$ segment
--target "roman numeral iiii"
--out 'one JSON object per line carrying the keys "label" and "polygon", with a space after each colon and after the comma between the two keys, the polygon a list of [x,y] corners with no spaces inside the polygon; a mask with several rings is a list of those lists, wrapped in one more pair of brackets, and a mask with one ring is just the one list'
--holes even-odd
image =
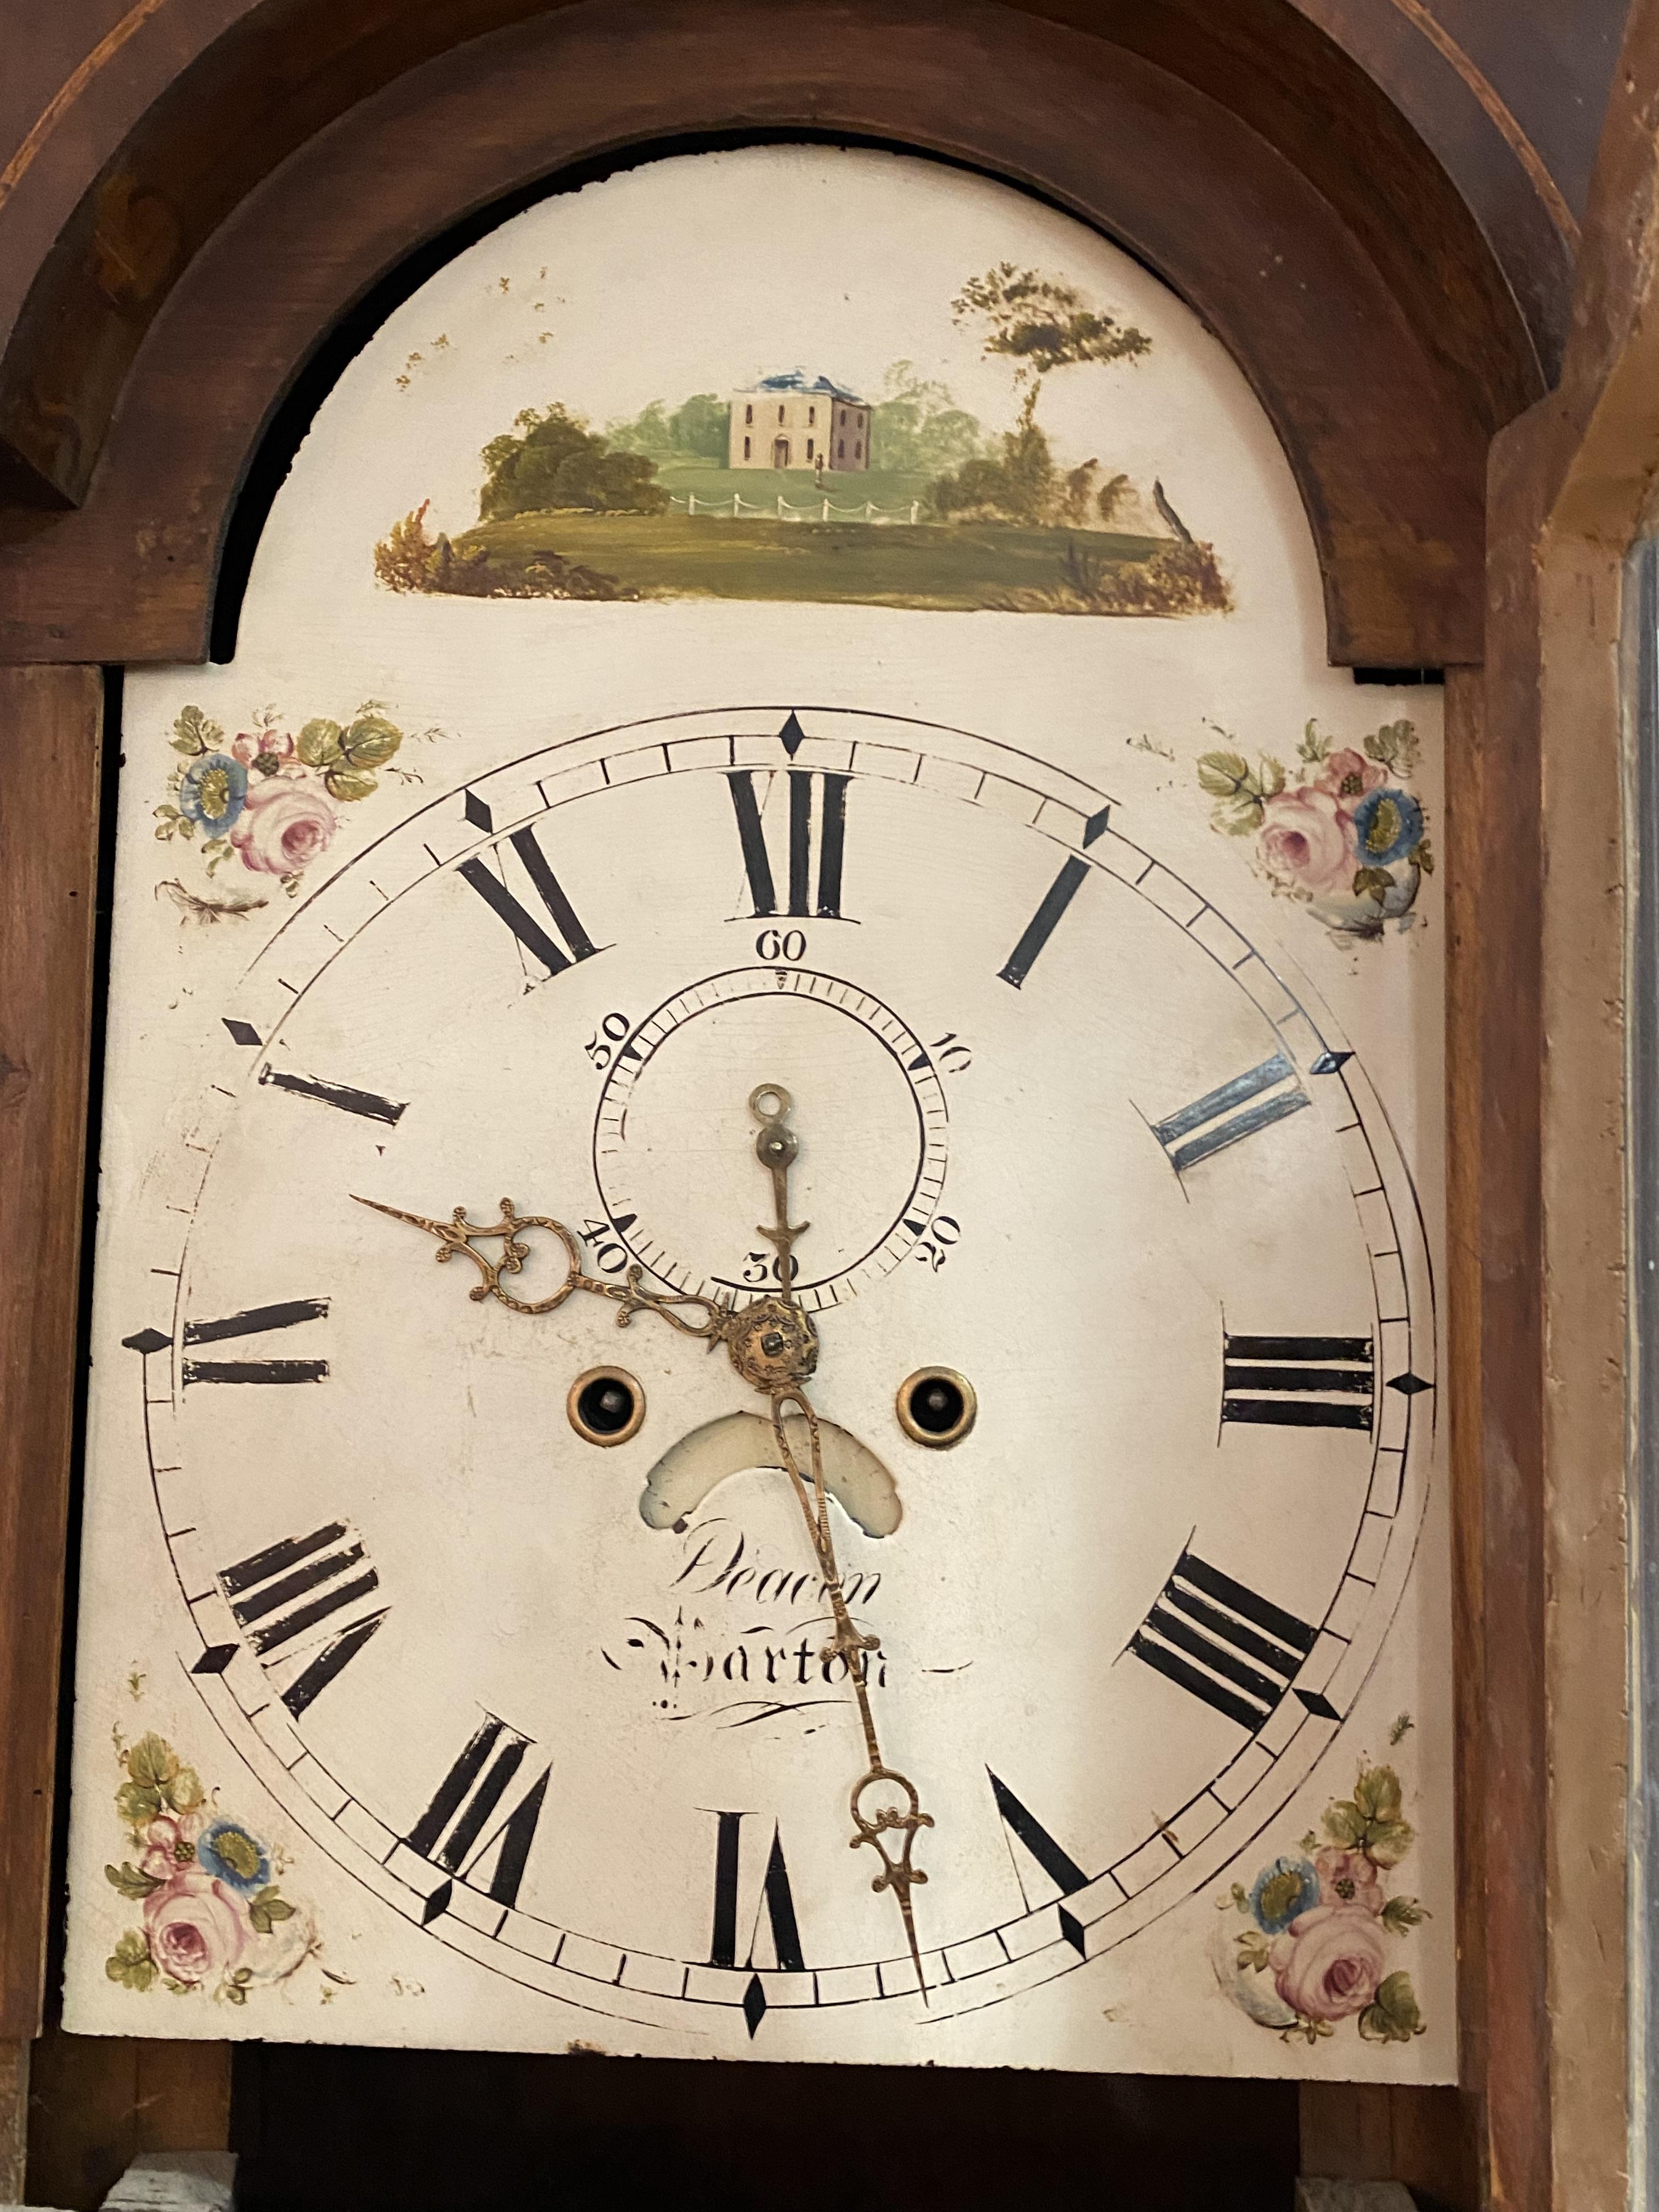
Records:
{"label": "roman numeral iiii", "polygon": [[1189,1552],[1183,1552],[1164,1591],[1127,1648],[1135,1656],[1176,1685],[1254,1734],[1279,1702],[1317,1638],[1316,1629]]}

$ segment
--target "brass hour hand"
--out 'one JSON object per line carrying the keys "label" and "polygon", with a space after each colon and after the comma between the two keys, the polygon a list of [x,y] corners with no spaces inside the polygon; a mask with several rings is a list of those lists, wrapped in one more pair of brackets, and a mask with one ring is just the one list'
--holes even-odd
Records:
{"label": "brass hour hand", "polygon": [[[501,1200],[501,1220],[492,1224],[470,1224],[465,1207],[456,1206],[448,1222],[426,1217],[353,1194],[357,1202],[425,1231],[439,1242],[435,1258],[441,1263],[462,1255],[478,1269],[481,1279],[468,1293],[475,1302],[493,1297],[513,1311],[531,1316],[552,1312],[579,1290],[618,1304],[617,1327],[627,1327],[636,1312],[653,1312],[681,1333],[714,1343],[725,1340],[730,1318],[726,1308],[713,1300],[653,1292],[644,1288],[641,1267],[630,1264],[622,1285],[591,1278],[583,1270],[580,1241],[565,1224],[550,1217],[519,1215],[509,1198]],[[520,1232],[538,1229],[550,1232],[562,1248],[566,1262],[565,1279],[545,1297],[536,1301],[523,1300],[504,1287],[501,1278],[520,1275],[532,1249]],[[478,1248],[498,1242],[501,1249],[495,1258]],[[693,1320],[684,1309],[696,1309],[702,1318]]]}

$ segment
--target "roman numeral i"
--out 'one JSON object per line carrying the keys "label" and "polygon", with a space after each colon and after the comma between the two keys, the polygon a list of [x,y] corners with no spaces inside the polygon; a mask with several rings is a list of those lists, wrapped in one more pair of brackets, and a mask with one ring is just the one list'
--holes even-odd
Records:
{"label": "roman numeral i", "polygon": [[1136,1657],[1182,1689],[1254,1734],[1274,1710],[1318,1638],[1316,1628],[1186,1550],[1128,1649]]}

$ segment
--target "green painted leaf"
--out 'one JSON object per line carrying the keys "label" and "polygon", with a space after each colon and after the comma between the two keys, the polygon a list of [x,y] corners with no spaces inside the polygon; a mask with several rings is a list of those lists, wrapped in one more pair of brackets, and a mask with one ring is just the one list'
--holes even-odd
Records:
{"label": "green painted leaf", "polygon": [[174,734],[170,742],[174,750],[185,756],[199,756],[213,751],[222,743],[224,733],[222,726],[206,716],[198,705],[186,704],[177,716],[173,726]]}
{"label": "green painted leaf", "polygon": [[1394,1934],[1402,1934],[1430,1917],[1416,1899],[1401,1896],[1389,1899],[1385,1905],[1381,1917],[1385,1926]]}
{"label": "green painted leaf", "polygon": [[1381,901],[1395,886],[1395,878],[1388,869],[1366,866],[1358,869],[1352,879],[1352,893],[1355,897],[1372,896]]}
{"label": "green painted leaf", "polygon": [[355,768],[371,769],[384,765],[398,750],[402,742],[402,732],[385,717],[375,714],[364,714],[352,722],[343,736],[342,745],[346,758]]}
{"label": "green painted leaf", "polygon": [[1371,2042],[1407,2042],[1426,2031],[1408,1973],[1397,1972],[1387,1977],[1378,1987],[1375,2002],[1360,2014],[1358,2025],[1361,2037]]}
{"label": "green painted leaf", "polygon": [[325,769],[324,779],[325,787],[331,798],[343,802],[357,801],[369,797],[377,787],[377,777],[371,769],[337,764]]}
{"label": "green painted leaf", "polygon": [[142,1992],[151,1987],[157,1973],[144,1936],[138,1931],[128,1930],[118,1938],[112,1954],[106,1963],[106,1974],[112,1982]]}
{"label": "green painted leaf", "polygon": [[1362,1771],[1355,1785],[1353,1802],[1368,1820],[1388,1822],[1397,1820],[1402,1809],[1403,1794],[1397,1773],[1390,1766],[1382,1765]]}
{"label": "green painted leaf", "polygon": [[342,753],[342,731],[339,724],[327,718],[315,718],[303,725],[296,741],[296,751],[301,761],[309,766],[325,768],[340,760]]}
{"label": "green painted leaf", "polygon": [[1403,1821],[1371,1824],[1363,1840],[1363,1846],[1367,1855],[1376,1866],[1386,1869],[1397,1865],[1409,1852],[1414,1841],[1415,1829]]}
{"label": "green painted leaf", "polygon": [[1252,1929],[1239,1935],[1237,1938],[1239,1967],[1260,1972],[1267,1967],[1270,1948],[1269,1940],[1261,1929]]}
{"label": "green painted leaf", "polygon": [[274,1886],[267,1886],[249,1900],[249,1915],[252,1924],[258,1933],[267,1936],[272,1933],[275,1924],[293,1916],[296,1908],[281,1898]]}
{"label": "green painted leaf", "polygon": [[1217,802],[1212,809],[1212,817],[1214,826],[1224,834],[1234,836],[1249,835],[1260,827],[1263,812],[1262,801],[1255,796],[1242,793],[1235,797]]}
{"label": "green painted leaf", "polygon": [[1198,778],[1201,789],[1213,797],[1226,798],[1253,788],[1253,780],[1248,762],[1241,754],[1227,750],[1216,750],[1201,756],[1197,764]]}
{"label": "green painted leaf", "polygon": [[1419,844],[1411,856],[1425,873],[1432,874],[1435,871],[1434,857],[1428,841],[1425,837]]}
{"label": "green painted leaf", "polygon": [[136,1829],[145,1826],[165,1808],[161,1791],[152,1785],[129,1781],[120,1785],[116,1793],[117,1808],[124,1820]]}
{"label": "green painted leaf", "polygon": [[1323,762],[1328,757],[1331,749],[1329,741],[1320,733],[1314,720],[1310,719],[1306,724],[1304,736],[1297,746],[1297,757],[1305,763],[1316,765]]}
{"label": "green painted leaf", "polygon": [[1367,1824],[1365,1816],[1352,1801],[1336,1801],[1328,1807],[1322,1819],[1322,1825],[1328,1838],[1336,1844],[1346,1848],[1356,1846],[1364,1836]]}
{"label": "green painted leaf", "polygon": [[1286,771],[1283,764],[1274,757],[1264,757],[1261,764],[1260,787],[1264,796],[1276,795],[1284,790],[1286,779]]}
{"label": "green painted leaf", "polygon": [[179,1766],[164,1789],[164,1795],[173,1810],[182,1813],[195,1810],[206,1802],[206,1792],[196,1771],[190,1766]]}
{"label": "green painted leaf", "polygon": [[105,1871],[107,1879],[122,1895],[133,1901],[140,1901],[162,1886],[161,1879],[149,1874],[125,1861],[119,1868],[106,1864]]}

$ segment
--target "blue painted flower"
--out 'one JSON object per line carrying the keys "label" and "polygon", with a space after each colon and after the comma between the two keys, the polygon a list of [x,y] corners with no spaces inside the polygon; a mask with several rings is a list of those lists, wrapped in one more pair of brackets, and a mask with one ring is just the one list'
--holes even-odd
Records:
{"label": "blue painted flower", "polygon": [[1354,811],[1353,817],[1361,866],[1384,867],[1409,857],[1422,842],[1425,826],[1422,806],[1412,794],[1396,787],[1382,787],[1366,793]]}
{"label": "blue painted flower", "polygon": [[216,1820],[196,1841],[197,1863],[210,1875],[242,1894],[252,1894],[270,1884],[270,1869],[266,1850],[240,1823],[228,1818]]}
{"label": "blue painted flower", "polygon": [[1262,1869],[1249,1893],[1249,1907],[1260,1927],[1270,1936],[1282,1933],[1297,1917],[1321,1903],[1321,1887],[1316,1868],[1305,1858],[1281,1856]]}
{"label": "blue painted flower", "polygon": [[248,770],[240,762],[224,753],[211,753],[193,763],[181,775],[179,792],[179,811],[188,819],[200,823],[210,837],[222,836],[229,831],[243,811],[248,786]]}

